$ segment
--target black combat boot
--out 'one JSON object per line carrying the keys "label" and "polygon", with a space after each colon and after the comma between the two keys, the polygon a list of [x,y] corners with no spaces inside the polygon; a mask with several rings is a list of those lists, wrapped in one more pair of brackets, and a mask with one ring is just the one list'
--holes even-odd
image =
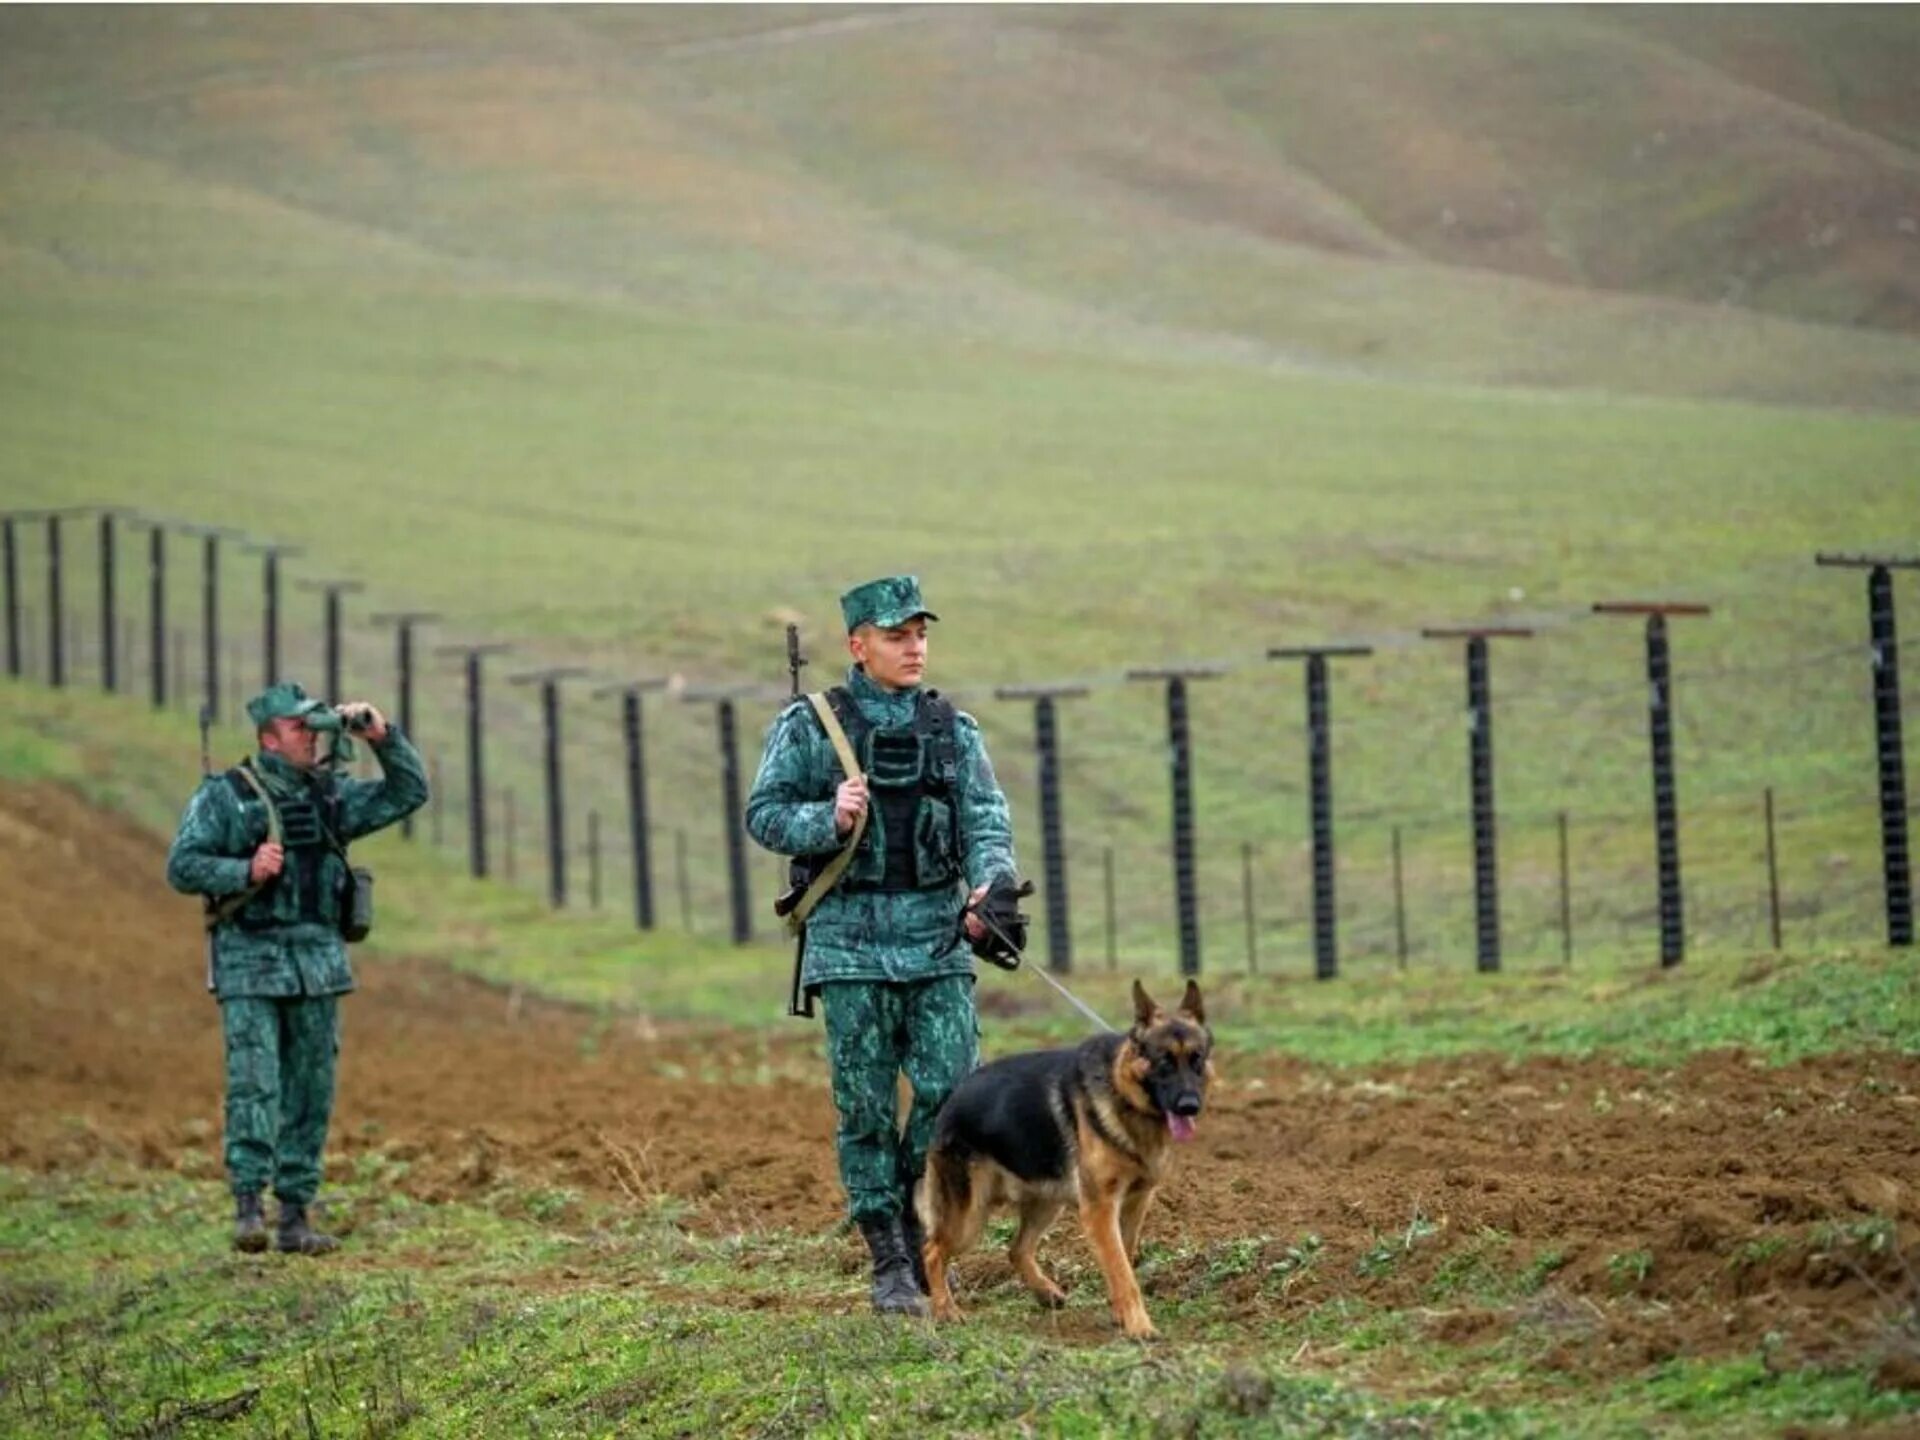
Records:
{"label": "black combat boot", "polygon": [[876,1313],[926,1318],[931,1312],[916,1281],[898,1217],[863,1219],[859,1225],[873,1257],[872,1304]]}
{"label": "black combat boot", "polygon": [[915,1206],[916,1181],[910,1179],[905,1186],[901,1219],[902,1238],[910,1261],[916,1285],[923,1296],[929,1294],[924,1262],[925,1233]]}
{"label": "black combat boot", "polygon": [[232,1243],[236,1250],[249,1253],[258,1253],[267,1249],[269,1239],[260,1193],[237,1194],[235,1220]]}
{"label": "black combat boot", "polygon": [[330,1253],[339,1247],[335,1237],[314,1230],[309,1224],[305,1206],[284,1200],[280,1203],[275,1247],[281,1252],[316,1256]]}

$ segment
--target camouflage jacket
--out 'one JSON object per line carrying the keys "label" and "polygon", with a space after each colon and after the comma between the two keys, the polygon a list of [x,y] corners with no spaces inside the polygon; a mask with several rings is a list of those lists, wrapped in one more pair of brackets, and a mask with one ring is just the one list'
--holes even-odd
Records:
{"label": "camouflage jacket", "polygon": [[[910,981],[972,972],[973,954],[959,935],[959,919],[968,891],[999,873],[1016,874],[1009,807],[994,775],[976,720],[957,711],[954,734],[962,878],[949,887],[894,893],[845,889],[845,882],[824,897],[807,923],[803,982],[808,988],[832,980]],[[810,705],[802,699],[788,706],[773,722],[746,806],[745,825],[754,839],[772,852],[795,857],[832,855],[843,843],[834,826],[834,795],[844,777],[832,746]],[[912,724],[920,691],[886,692],[855,666],[845,684],[864,716],[879,729]],[[856,861],[848,878],[862,875],[862,862]]]}
{"label": "camouflage jacket", "polygon": [[[346,863],[331,849],[288,852],[285,869],[233,917],[214,927],[212,988],[219,998],[344,994],[354,987],[345,944],[338,930],[338,898]],[[204,780],[187,805],[167,859],[167,880],[177,891],[220,899],[247,890],[251,855],[269,837],[267,809],[250,791],[243,800],[223,773]],[[253,768],[277,802],[337,795],[341,845],[390,825],[423,805],[429,792],[421,756],[395,725],[373,750],[384,774],[378,781],[358,780],[327,771],[305,772],[264,751],[253,758]],[[301,893],[308,884],[316,888],[318,918],[301,918]],[[301,872],[303,863],[317,867],[312,877]]]}

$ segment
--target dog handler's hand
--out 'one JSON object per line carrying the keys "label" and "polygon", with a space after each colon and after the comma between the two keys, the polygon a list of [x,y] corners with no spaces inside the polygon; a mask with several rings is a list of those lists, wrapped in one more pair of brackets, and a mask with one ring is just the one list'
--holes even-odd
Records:
{"label": "dog handler's hand", "polygon": [[835,823],[836,833],[842,836],[850,835],[859,816],[866,812],[868,804],[868,794],[865,778],[861,776],[844,780],[837,788],[835,800]]}
{"label": "dog handler's hand", "polygon": [[974,907],[978,905],[987,895],[990,886],[983,884],[974,889],[970,894],[964,916],[964,928],[970,940],[981,940],[987,933],[985,924],[974,911]]}
{"label": "dog handler's hand", "polygon": [[259,884],[281,873],[283,868],[284,853],[281,845],[269,841],[262,844],[253,855],[249,869],[249,881],[254,884]]}

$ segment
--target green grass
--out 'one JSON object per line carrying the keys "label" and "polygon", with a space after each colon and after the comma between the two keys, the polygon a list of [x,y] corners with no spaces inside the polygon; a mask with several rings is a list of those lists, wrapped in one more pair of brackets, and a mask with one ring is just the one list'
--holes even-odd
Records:
{"label": "green grass", "polygon": [[[9,1435],[49,1436],[192,1433],[224,1416],[248,1434],[799,1434],[819,1431],[870,1436],[1022,1430],[1050,1435],[1285,1434],[1623,1435],[1682,1421],[1708,1435],[1751,1433],[1756,1424],[1864,1423],[1907,1413],[1911,1399],[1873,1392],[1858,1369],[1774,1370],[1762,1356],[1666,1364],[1639,1378],[1563,1394],[1538,1381],[1519,1392],[1499,1353],[1424,1342],[1392,1317],[1346,1300],[1297,1310],[1255,1337],[1225,1319],[1209,1287],[1155,1304],[1185,1339],[1153,1348],[1048,1337],[1023,1297],[1001,1288],[977,1298],[973,1321],[942,1330],[880,1323],[862,1314],[861,1278],[832,1264],[839,1240],[774,1233],[705,1240],[680,1231],[667,1209],[543,1209],[541,1196],[500,1186],[484,1203],[419,1205],[364,1175],[334,1188],[332,1217],[350,1248],[325,1264],[227,1251],[218,1187],[145,1173],[42,1177],[0,1170],[0,1412]],[[1399,1347],[1401,1389],[1451,1376],[1445,1399],[1393,1399],[1368,1391],[1366,1358],[1385,1342]],[[1306,1341],[1323,1356],[1312,1367],[1286,1363]]]}

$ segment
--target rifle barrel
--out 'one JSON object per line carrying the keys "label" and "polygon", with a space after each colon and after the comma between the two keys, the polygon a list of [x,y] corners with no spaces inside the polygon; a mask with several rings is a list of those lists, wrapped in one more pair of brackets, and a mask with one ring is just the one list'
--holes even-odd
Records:
{"label": "rifle barrel", "polygon": [[799,628],[797,624],[787,624],[787,647],[792,697],[798,698],[801,693],[800,686],[800,671],[807,663],[800,650]]}

